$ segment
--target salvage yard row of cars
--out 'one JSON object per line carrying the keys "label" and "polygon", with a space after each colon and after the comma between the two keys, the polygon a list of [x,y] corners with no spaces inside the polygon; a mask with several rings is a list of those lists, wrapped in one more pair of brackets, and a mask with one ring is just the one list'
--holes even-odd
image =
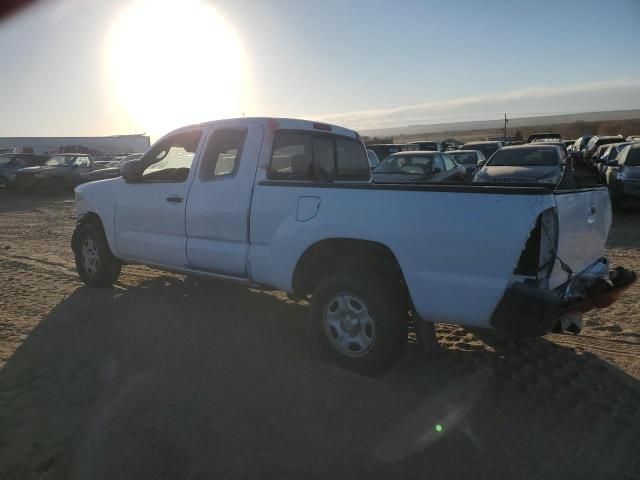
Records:
{"label": "salvage yard row of cars", "polygon": [[443,182],[448,181],[509,184],[542,184],[559,188],[575,188],[573,161],[567,153],[566,144],[553,136],[549,138],[536,137],[528,144],[504,146],[503,142],[489,141],[468,143],[463,145],[460,150],[441,151],[434,147],[432,151],[410,150],[402,150],[391,154],[380,163],[372,168],[372,183],[419,182]]}
{"label": "salvage yard row of cars", "polygon": [[608,187],[614,206],[622,208],[640,206],[640,136],[631,136],[624,139],[620,136],[599,137],[592,137],[578,155],[582,163],[592,174],[598,182]]}
{"label": "salvage yard row of cars", "polygon": [[[560,188],[573,167],[564,145],[558,138],[539,139],[526,145],[481,144],[496,151],[481,150],[476,143],[455,151],[413,149],[389,153],[371,172],[372,160],[357,132],[334,125],[302,120],[274,118],[239,118],[182,127],[159,139],[142,157],[122,164],[118,178],[84,183],[75,188],[76,227],[71,242],[78,273],[86,286],[107,288],[117,281],[123,264],[142,264],[191,276],[216,279],[287,292],[292,298],[310,300],[311,331],[320,351],[344,367],[363,373],[374,373],[392,363],[406,342],[409,317],[413,319],[422,346],[435,345],[434,323],[443,322],[475,328],[494,329],[527,339],[551,332],[580,332],[582,314],[594,308],[606,308],[637,279],[634,273],[621,267],[612,268],[605,257],[605,246],[612,219],[609,192],[602,186]],[[475,249],[467,248],[472,237]]]}
{"label": "salvage yard row of cars", "polygon": [[0,155],[0,188],[9,188],[14,187],[21,190],[43,190],[53,193],[59,193],[66,189],[70,189],[84,182],[117,177],[120,176],[120,166],[127,161],[140,158],[143,154],[130,154],[103,156],[95,159],[85,153],[59,153],[51,155],[46,155],[30,153],[5,153]]}

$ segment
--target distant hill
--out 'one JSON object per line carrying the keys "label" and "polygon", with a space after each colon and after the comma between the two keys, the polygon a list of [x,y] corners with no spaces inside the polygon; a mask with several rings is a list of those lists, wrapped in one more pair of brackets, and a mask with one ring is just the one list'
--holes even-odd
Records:
{"label": "distant hill", "polygon": [[[367,130],[360,131],[362,135],[373,137],[412,136],[423,134],[429,134],[445,132],[460,132],[472,130],[481,131],[492,131],[503,127],[503,118],[494,120],[489,120],[419,125]],[[594,122],[635,119],[640,118],[640,109],[627,110],[596,112],[590,112],[571,114],[513,118],[508,118],[508,127],[510,131],[522,127],[529,127],[547,125],[557,125],[578,122]]]}

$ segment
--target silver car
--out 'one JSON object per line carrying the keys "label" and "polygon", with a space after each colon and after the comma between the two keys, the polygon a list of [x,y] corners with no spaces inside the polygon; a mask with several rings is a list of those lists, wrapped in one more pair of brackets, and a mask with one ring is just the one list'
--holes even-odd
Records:
{"label": "silver car", "polygon": [[551,186],[567,188],[575,188],[575,182],[573,168],[562,148],[558,146],[541,143],[504,147],[495,153],[475,175],[473,182],[478,183],[534,184],[547,184]]}

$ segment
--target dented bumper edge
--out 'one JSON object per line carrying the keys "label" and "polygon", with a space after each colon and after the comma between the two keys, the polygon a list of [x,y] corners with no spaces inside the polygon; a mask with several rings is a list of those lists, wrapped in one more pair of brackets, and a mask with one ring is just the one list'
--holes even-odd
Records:
{"label": "dented bumper edge", "polygon": [[[535,286],[520,282],[512,284],[507,290],[492,315],[490,322],[491,326],[506,333],[523,338],[533,338],[542,336],[554,329],[563,316],[581,314],[594,309],[607,308],[617,300],[622,292],[631,286],[637,279],[636,273],[621,266],[597,278],[587,274],[575,278],[553,291],[541,289]],[[602,259],[598,266],[607,265],[606,259]]]}

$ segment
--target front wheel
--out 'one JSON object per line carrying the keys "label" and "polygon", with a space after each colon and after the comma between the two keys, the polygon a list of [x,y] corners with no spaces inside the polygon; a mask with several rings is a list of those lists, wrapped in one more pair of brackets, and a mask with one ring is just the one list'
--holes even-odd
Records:
{"label": "front wheel", "polygon": [[361,275],[341,274],[330,276],[321,282],[313,294],[311,308],[312,324],[314,339],[321,350],[334,361],[343,367],[364,374],[375,374],[387,367],[400,353],[407,338],[407,317],[408,311],[399,287],[378,278],[372,273],[362,272]]}
{"label": "front wheel", "polygon": [[82,280],[87,286],[94,287],[108,287],[114,284],[118,279],[121,269],[121,263],[112,255],[102,228],[94,224],[86,224],[77,228],[74,250],[76,267],[79,275]]}

